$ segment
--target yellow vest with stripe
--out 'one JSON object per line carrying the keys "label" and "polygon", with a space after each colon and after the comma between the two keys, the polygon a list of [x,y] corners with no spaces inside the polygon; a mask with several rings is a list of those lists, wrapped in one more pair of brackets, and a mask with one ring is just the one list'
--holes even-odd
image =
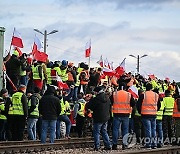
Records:
{"label": "yellow vest with stripe", "polygon": [[85,104],[87,103],[82,102],[84,103],[80,102],[79,101],[80,108],[77,113],[79,115],[83,117],[85,117],[84,112],[85,108]]}
{"label": "yellow vest with stripe", "polygon": [[162,120],[164,109],[164,103],[165,102],[161,101],[161,106],[159,110],[160,111],[157,111],[156,121],[157,120]]}
{"label": "yellow vest with stripe", "polygon": [[61,74],[61,72],[60,67],[55,67],[52,69],[56,70],[58,76],[62,75]]}
{"label": "yellow vest with stripe", "polygon": [[22,70],[22,66],[20,66],[20,76],[25,76],[26,74],[26,70]]}
{"label": "yellow vest with stripe", "polygon": [[175,101],[174,98],[170,97],[164,97],[163,100],[165,108],[164,115],[172,116],[173,114],[174,105]]}
{"label": "yellow vest with stripe", "polygon": [[47,80],[47,84],[51,85],[52,83],[51,72],[51,68],[46,68]]}
{"label": "yellow vest with stripe", "polygon": [[63,82],[64,80],[64,82],[68,80],[67,67],[65,70],[61,70],[60,68],[60,76],[62,80]]}
{"label": "yellow vest with stripe", "polygon": [[70,109],[70,105],[68,101],[65,101],[65,111],[66,115],[70,115],[71,114]]}
{"label": "yellow vest with stripe", "polygon": [[13,115],[24,115],[23,105],[22,104],[21,100],[23,93],[21,92],[17,92],[13,94],[12,97],[12,101]]}
{"label": "yellow vest with stripe", "polygon": [[80,74],[77,74],[76,77],[77,78],[76,81],[75,86],[79,86],[80,84],[80,79],[79,78]]}
{"label": "yellow vest with stripe", "polygon": [[61,110],[61,111],[60,115],[64,115],[66,110],[65,104],[63,98],[60,100]]}
{"label": "yellow vest with stripe", "polygon": [[[4,102],[0,102],[0,111],[4,111],[5,109],[5,103]],[[7,119],[6,116],[0,113],[0,119],[5,120]]]}
{"label": "yellow vest with stripe", "polygon": [[[40,65],[38,65],[34,67],[34,64],[32,67],[33,79],[41,79],[39,75],[38,67],[40,66],[43,67]],[[44,80],[43,68],[42,71],[42,80]]]}
{"label": "yellow vest with stripe", "polygon": [[[37,102],[36,107],[33,112],[30,113],[31,116],[39,116],[39,109],[38,111],[39,99],[35,96],[34,96],[36,100],[38,103]],[[28,103],[28,107],[30,110],[31,104],[31,99],[29,99]]]}

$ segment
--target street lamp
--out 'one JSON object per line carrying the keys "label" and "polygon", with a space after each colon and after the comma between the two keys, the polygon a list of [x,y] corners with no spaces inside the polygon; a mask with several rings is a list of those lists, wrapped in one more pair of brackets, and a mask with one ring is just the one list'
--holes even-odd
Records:
{"label": "street lamp", "polygon": [[143,56],[139,56],[139,54],[137,57],[133,55],[128,55],[130,56],[137,59],[137,72],[139,75],[140,64],[139,66],[140,62],[140,59],[149,55],[145,54]]}
{"label": "street lamp", "polygon": [[48,35],[58,32],[58,30],[54,30],[49,33],[48,34],[46,29],[44,32],[44,33],[37,29],[34,29],[34,31],[35,31],[43,35],[44,35],[44,51],[46,54],[46,49],[47,39],[47,35]]}

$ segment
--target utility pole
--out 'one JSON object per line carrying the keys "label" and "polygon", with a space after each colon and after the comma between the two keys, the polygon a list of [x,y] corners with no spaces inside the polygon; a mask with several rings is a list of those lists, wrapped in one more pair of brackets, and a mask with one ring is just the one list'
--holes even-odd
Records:
{"label": "utility pole", "polygon": [[44,32],[44,33],[37,29],[35,29],[33,30],[43,35],[44,37],[44,51],[46,54],[47,46],[47,35],[48,35],[58,32],[58,30],[54,30],[49,33],[48,34],[46,29]]}
{"label": "utility pole", "polygon": [[130,56],[137,59],[137,72],[139,75],[140,69],[140,59],[144,57],[149,56],[145,54],[142,56],[137,55],[137,57],[133,55],[128,55]]}
{"label": "utility pole", "polygon": [[0,27],[0,89],[4,88],[3,87],[3,60],[4,46],[4,36],[5,28],[4,27]]}

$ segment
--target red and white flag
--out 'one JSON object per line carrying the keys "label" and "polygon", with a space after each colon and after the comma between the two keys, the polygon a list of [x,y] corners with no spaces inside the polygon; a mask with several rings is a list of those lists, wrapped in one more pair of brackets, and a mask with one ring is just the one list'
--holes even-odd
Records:
{"label": "red and white flag", "polygon": [[100,58],[98,62],[97,60],[97,62],[101,67],[103,67],[103,61],[102,54]]}
{"label": "red and white flag", "polygon": [[119,77],[122,75],[123,75],[123,74],[125,71],[125,59],[127,58],[124,58],[124,59],[119,66],[115,69],[116,73],[116,76]]}
{"label": "red and white flag", "polygon": [[35,35],[33,47],[32,54],[33,55],[37,52],[39,51],[39,53],[42,47],[41,43],[38,37]]}
{"label": "red and white flag", "polygon": [[104,67],[109,68],[110,70],[110,65],[107,58],[104,60]]}
{"label": "red and white flag", "polygon": [[90,38],[89,42],[86,43],[85,51],[85,55],[86,59],[88,57],[90,57],[91,51],[91,40]]}
{"label": "red and white flag", "polygon": [[17,31],[16,31],[15,27],[14,30],[12,38],[11,45],[22,48],[24,47],[23,44],[23,43],[20,33]]}
{"label": "red and white flag", "polygon": [[134,98],[138,98],[139,97],[138,94],[138,90],[136,86],[134,85],[133,85],[129,87],[128,92],[130,92]]}
{"label": "red and white flag", "polygon": [[116,72],[115,71],[105,67],[103,69],[103,74],[109,76],[114,76]]}

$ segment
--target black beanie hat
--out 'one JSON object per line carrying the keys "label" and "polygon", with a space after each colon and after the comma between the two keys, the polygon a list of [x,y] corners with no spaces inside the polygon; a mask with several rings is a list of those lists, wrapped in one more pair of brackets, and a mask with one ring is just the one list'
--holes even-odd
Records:
{"label": "black beanie hat", "polygon": [[0,91],[0,92],[1,95],[6,94],[4,93],[8,92],[8,90],[4,88]]}

